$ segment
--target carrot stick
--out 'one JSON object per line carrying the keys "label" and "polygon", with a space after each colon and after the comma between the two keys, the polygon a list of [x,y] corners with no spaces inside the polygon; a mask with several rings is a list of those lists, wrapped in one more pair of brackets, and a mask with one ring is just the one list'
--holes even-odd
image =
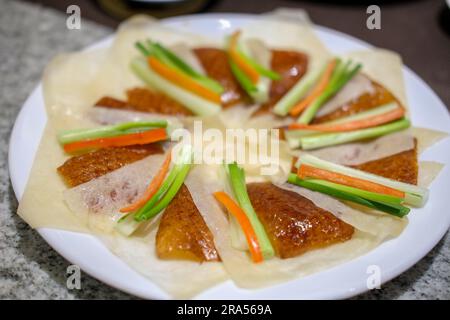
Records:
{"label": "carrot stick", "polygon": [[151,143],[167,139],[167,134],[164,128],[156,129],[141,132],[127,134],[119,136],[107,137],[73,142],[64,145],[64,150],[68,153],[72,153],[80,150],[89,149],[95,149],[111,147],[118,147],[125,146]]}
{"label": "carrot stick", "polygon": [[249,248],[252,258],[253,262],[258,263],[263,261],[263,257],[257,236],[247,216],[244,211],[240,208],[236,202],[223,191],[219,191],[214,193],[215,198],[236,218],[242,229],[245,235]]}
{"label": "carrot stick", "polygon": [[358,178],[353,177],[330,171],[303,164],[301,164],[298,170],[297,174],[301,179],[310,178],[320,179],[364,190],[377,193],[393,196],[400,198],[405,198],[405,193],[396,189],[389,187],[376,183]]}
{"label": "carrot stick", "polygon": [[229,49],[229,54],[232,60],[235,62],[239,69],[243,71],[248,77],[252,82],[253,84],[257,83],[259,79],[259,75],[258,71],[243,58],[240,54],[237,48],[237,43],[240,33],[240,31],[236,31],[231,35]]}
{"label": "carrot stick", "polygon": [[221,102],[221,96],[213,91],[203,86],[191,78],[187,75],[180,72],[179,71],[167,66],[154,57],[150,56],[148,59],[148,63],[151,68],[157,73],[164,78],[175,84],[204,98],[215,103],[220,104]]}
{"label": "carrot stick", "polygon": [[383,114],[373,116],[365,119],[357,120],[345,123],[328,125],[326,124],[310,125],[299,123],[293,123],[289,125],[288,129],[291,130],[301,129],[304,130],[310,130],[324,132],[343,132],[350,131],[372,127],[391,122],[398,119],[402,118],[405,114],[405,110],[400,107],[393,110],[387,112]]}
{"label": "carrot stick", "polygon": [[309,94],[309,95],[293,107],[290,111],[290,116],[296,116],[300,114],[305,108],[325,90],[331,78],[334,69],[336,64],[336,60],[334,58],[328,65],[324,72],[324,73],[319,81]]}
{"label": "carrot stick", "polygon": [[147,203],[153,196],[158,190],[162,184],[167,173],[171,162],[171,151],[169,150],[167,156],[158,172],[152,180],[145,191],[142,197],[132,204],[126,207],[120,209],[120,212],[124,213],[134,211],[139,209]]}

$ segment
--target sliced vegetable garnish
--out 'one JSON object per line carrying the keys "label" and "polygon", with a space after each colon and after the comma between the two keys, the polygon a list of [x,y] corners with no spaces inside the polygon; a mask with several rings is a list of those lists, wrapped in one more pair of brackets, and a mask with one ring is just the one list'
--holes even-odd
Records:
{"label": "sliced vegetable garnish", "polygon": [[[224,89],[221,84],[205,75],[198,72],[169,49],[159,43],[154,42],[150,41],[147,41],[149,50],[147,50],[143,44],[139,42],[136,44],[137,46],[145,56],[153,55],[163,63],[180,71],[191,77],[202,85],[219,94],[223,94]],[[144,47],[145,51],[140,48]]]}
{"label": "sliced vegetable garnish", "polygon": [[426,203],[428,196],[428,190],[418,186],[397,181],[369,173],[356,169],[344,166],[320,159],[311,155],[305,154],[300,157],[296,164],[296,167],[305,164],[319,168],[346,175],[353,177],[362,179],[383,185],[404,192],[405,196],[403,201],[407,204],[415,206],[422,206]]}
{"label": "sliced vegetable garnish", "polygon": [[231,69],[236,78],[245,91],[251,96],[255,94],[256,93],[258,89],[257,88],[247,76],[243,71],[241,71],[234,61],[230,60],[229,62],[230,66]]}
{"label": "sliced vegetable garnish", "polygon": [[305,96],[310,89],[318,80],[320,76],[323,72],[323,67],[317,68],[307,71],[307,72],[275,105],[273,109],[274,113],[280,116],[286,116],[296,103]]}
{"label": "sliced vegetable garnish", "polygon": [[149,185],[141,198],[132,204],[119,210],[122,212],[129,212],[134,211],[140,208],[145,205],[145,203],[151,199],[153,195],[155,195],[158,190],[162,184],[167,173],[171,162],[171,151],[169,150],[167,155],[160,169],[153,179]]}
{"label": "sliced vegetable garnish", "polygon": [[146,131],[150,129],[157,128],[165,128],[168,126],[168,122],[165,120],[159,120],[155,121],[143,121],[129,122],[95,128],[87,129],[81,129],[69,130],[61,132],[58,136],[58,140],[61,144],[65,144],[77,141],[84,140],[99,138],[116,136],[135,132]]}
{"label": "sliced vegetable garnish", "polygon": [[[308,189],[326,194],[339,199],[349,201],[371,208],[397,216],[402,217],[409,213],[410,209],[394,202],[386,202],[386,197],[395,198],[393,197],[367,192],[357,189],[335,184],[322,180],[305,180],[301,179],[295,174],[291,173],[288,178],[288,182]],[[372,193],[372,199],[365,198]]]}
{"label": "sliced vegetable garnish", "polygon": [[329,62],[319,81],[318,81],[316,85],[306,97],[292,108],[289,112],[291,116],[297,116],[310,104],[324,92],[327,86],[331,79],[332,74],[337,62],[335,58],[330,62]]}
{"label": "sliced vegetable garnish", "polygon": [[259,243],[255,232],[249,219],[245,213],[232,198],[223,191],[219,191],[214,193],[215,198],[235,217],[243,231],[245,235],[251,255],[253,262],[258,263],[263,261],[263,257]]}
{"label": "sliced vegetable garnish", "polygon": [[280,79],[281,75],[278,73],[263,66],[249,56],[246,55],[242,50],[238,49],[238,52],[245,61],[250,65],[261,75],[275,81]]}
{"label": "sliced vegetable garnish", "polygon": [[395,120],[401,119],[405,115],[405,111],[401,106],[395,109],[379,115],[375,115],[364,119],[351,121],[349,122],[334,124],[323,124],[311,125],[299,123],[293,123],[289,126],[289,130],[307,130],[323,132],[344,132],[367,128],[374,127],[391,122]]}
{"label": "sliced vegetable garnish", "polygon": [[298,169],[298,176],[304,180],[309,178],[314,179],[318,179],[325,180],[331,182],[372,192],[377,193],[393,196],[399,198],[405,198],[405,193],[396,189],[389,187],[376,183],[362,179],[353,177],[339,173],[323,169],[318,168],[305,164],[301,164]]}
{"label": "sliced vegetable garnish", "polygon": [[313,119],[317,112],[323,105],[326,102],[342,88],[361,68],[361,64],[352,65],[351,61],[347,61],[344,65],[339,59],[336,59],[336,65],[333,70],[333,73],[326,87],[319,96],[315,98],[312,102],[303,112],[297,121],[301,123],[308,124]]}
{"label": "sliced vegetable garnish", "polygon": [[148,67],[147,61],[143,58],[137,58],[131,61],[131,68],[136,75],[152,87],[164,93],[183,105],[197,115],[204,116],[212,115],[218,113],[221,109],[220,104],[214,103],[176,85],[166,79]]}
{"label": "sliced vegetable garnish", "polygon": [[254,209],[252,205],[249,197],[247,191],[245,179],[245,174],[243,170],[236,163],[232,163],[227,166],[229,174],[230,182],[235,197],[240,206],[243,210],[247,216],[257,236],[261,249],[261,251],[265,259],[270,258],[274,256],[274,250],[269,239],[267,234]]}
{"label": "sliced vegetable garnish", "polygon": [[71,153],[87,149],[94,149],[112,147],[116,147],[146,144],[166,140],[168,137],[165,129],[162,128],[158,129],[154,129],[142,132],[126,134],[118,136],[108,137],[93,139],[78,141],[66,144],[63,147],[67,153]]}
{"label": "sliced vegetable garnish", "polygon": [[403,130],[410,127],[410,121],[406,119],[402,119],[390,123],[375,127],[346,132],[334,133],[329,133],[310,136],[306,136],[299,138],[301,147],[306,150],[319,148],[328,146],[341,144],[354,141],[378,137],[398,131]]}
{"label": "sliced vegetable garnish", "polygon": [[147,211],[143,212],[141,220],[147,220],[157,215],[169,205],[172,200],[176,195],[181,187],[190,169],[191,164],[187,164],[183,166],[183,167],[173,182],[173,183],[161,199],[154,207]]}
{"label": "sliced vegetable garnish", "polygon": [[161,187],[146,204],[137,211],[134,217],[136,221],[141,221],[150,219],[158,214],[168,206],[181,187],[191,167],[192,159],[192,148],[186,144],[181,150],[181,155],[179,161],[172,169],[169,175],[161,186]]}
{"label": "sliced vegetable garnish", "polygon": [[151,68],[161,76],[169,81],[198,95],[206,99],[215,103],[220,104],[221,102],[221,96],[208,88],[203,86],[185,74],[173,68],[169,67],[162,63],[157,59],[150,56],[148,59],[149,67]]}
{"label": "sliced vegetable garnish", "polygon": [[238,40],[240,35],[240,31],[236,31],[230,36],[228,51],[230,58],[245,75],[250,79],[251,83],[255,84],[258,82],[260,75],[256,69],[243,57],[242,53],[239,52],[238,47]]}

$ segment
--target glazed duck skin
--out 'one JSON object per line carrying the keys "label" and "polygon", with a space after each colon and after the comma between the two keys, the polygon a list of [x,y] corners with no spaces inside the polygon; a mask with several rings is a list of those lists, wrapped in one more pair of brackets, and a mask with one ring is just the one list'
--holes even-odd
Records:
{"label": "glazed duck skin", "polygon": [[309,200],[294,192],[281,189],[270,183],[252,183],[247,185],[248,193],[253,206],[266,231],[268,234],[277,256],[283,259],[298,256],[310,250],[316,249],[324,247],[349,240],[352,236],[355,228],[340,220],[330,213],[316,206]]}
{"label": "glazed duck skin", "polygon": [[160,259],[171,260],[189,260],[198,262],[215,261],[220,260],[214,244],[213,237],[196,206],[187,187],[183,185],[173,200],[163,213],[156,237],[156,249],[157,255]]}
{"label": "glazed duck skin", "polygon": [[239,103],[247,103],[250,99],[241,87],[232,72],[228,62],[227,54],[224,50],[213,48],[197,48],[193,50],[201,64],[207,75],[220,83],[223,87],[225,91],[222,95],[222,103],[225,107],[229,107]]}
{"label": "glazed duck skin", "polygon": [[158,143],[155,143],[147,145],[139,145],[127,147],[111,148],[101,149],[84,154],[74,156],[69,159],[57,169],[58,173],[61,175],[65,182],[70,187],[74,187],[104,175],[110,172],[118,169],[126,165],[137,161],[154,154],[162,154],[163,152],[162,146]]}
{"label": "glazed duck skin", "polygon": [[116,109],[162,114],[180,116],[189,116],[193,114],[190,111],[176,101],[161,93],[154,92],[145,88],[135,88],[127,90],[127,101],[123,101],[107,96],[103,97],[96,102],[95,106]]}
{"label": "glazed duck skin", "polygon": [[269,94],[269,101],[261,106],[255,113],[255,115],[262,114],[269,112],[272,108],[301,78],[307,72],[308,58],[304,53],[294,51],[278,50],[272,50],[271,69],[276,72],[282,77],[278,80],[272,81]]}

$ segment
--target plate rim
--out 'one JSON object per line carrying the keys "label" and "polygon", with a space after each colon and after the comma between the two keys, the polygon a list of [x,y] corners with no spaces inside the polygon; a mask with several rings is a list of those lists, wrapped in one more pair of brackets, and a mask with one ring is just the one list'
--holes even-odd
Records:
{"label": "plate rim", "polygon": [[[19,191],[14,176],[13,162],[14,151],[11,143],[17,134],[18,127],[17,124],[27,111],[25,107],[42,88],[42,81],[41,79],[31,92],[22,106],[14,122],[9,141],[8,154],[8,166],[10,179],[14,193],[18,200],[21,194],[24,190]],[[261,16],[254,14],[227,13],[200,13],[173,17],[159,20],[164,24],[179,23],[187,20],[214,19],[246,19],[248,20],[257,19]],[[425,253],[419,253],[407,262],[397,264],[388,277],[383,278],[382,283],[387,282],[398,276],[414,265],[434,248],[448,230],[448,227],[441,227],[442,231],[430,241]],[[168,297],[164,290],[157,287],[163,295],[150,294],[146,292],[139,293],[134,290],[129,290],[121,285],[120,286],[111,279],[106,277],[99,276],[94,267],[90,269],[89,265],[76,263],[79,265],[83,265],[82,270],[94,278],[114,288],[132,295],[144,298],[163,299]],[[62,230],[47,228],[37,228],[38,232],[50,246],[69,262],[73,262],[73,257],[56,243],[51,240],[52,233],[57,232]],[[361,46],[368,48],[374,48],[374,46],[360,39],[337,30],[322,26],[313,24],[313,29],[345,38]],[[403,63],[403,69],[407,74],[421,85],[428,89],[437,102],[446,109],[444,103],[432,88],[410,68]],[[351,292],[348,291],[334,292],[334,294],[322,295],[325,299],[338,299],[351,297],[364,292],[369,289],[362,287]],[[105,42],[111,41],[116,32],[105,37],[82,49],[83,50],[88,50],[98,46]],[[156,286],[156,284],[149,279],[145,278],[149,282]],[[350,263],[356,259],[353,259],[345,263]],[[92,235],[85,235],[95,239]],[[336,267],[333,267],[324,271],[328,271]],[[76,233],[68,231],[63,232]],[[294,279],[288,282],[294,282]],[[139,273],[133,269],[134,272]]]}

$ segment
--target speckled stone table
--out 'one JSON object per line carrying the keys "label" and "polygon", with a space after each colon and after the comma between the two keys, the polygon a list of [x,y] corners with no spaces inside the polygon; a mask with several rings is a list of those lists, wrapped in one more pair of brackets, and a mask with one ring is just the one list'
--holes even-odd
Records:
{"label": "speckled stone table", "polygon": [[[17,203],[9,178],[7,158],[9,137],[16,116],[21,106],[40,78],[42,70],[51,57],[58,53],[79,49],[109,34],[112,30],[83,20],[81,30],[66,30],[66,17],[61,13],[37,6],[14,1],[0,0],[0,175],[1,179],[0,190],[0,299],[129,299],[133,297],[110,287],[82,273],[82,290],[69,290],[66,286],[66,269],[69,263],[57,253],[33,230],[16,215]],[[448,233],[445,238],[423,259],[412,268],[378,290],[372,291],[356,297],[364,299],[450,299],[450,237]]]}

